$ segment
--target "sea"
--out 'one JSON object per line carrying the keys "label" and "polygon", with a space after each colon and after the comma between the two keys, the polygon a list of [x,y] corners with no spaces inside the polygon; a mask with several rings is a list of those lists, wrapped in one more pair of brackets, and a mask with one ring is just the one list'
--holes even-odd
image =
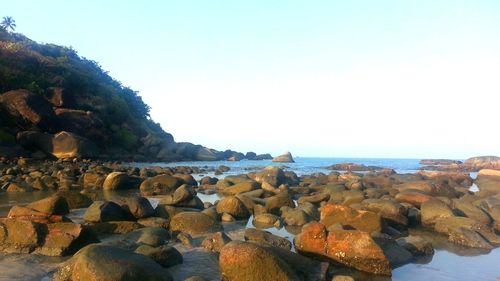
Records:
{"label": "sea", "polygon": [[[415,235],[420,235],[432,241],[436,253],[430,258],[417,261],[394,269],[390,278],[364,274],[358,275],[356,280],[423,280],[427,281],[464,280],[477,280],[500,281],[500,247],[490,251],[481,251],[459,247],[447,241],[446,237],[423,229],[418,229],[411,233]],[[192,175],[197,179],[207,176],[215,176],[213,170],[222,165],[229,167],[229,171],[216,177],[221,178],[230,175],[242,174],[261,170],[268,166],[282,167],[286,170],[295,172],[298,176],[320,172],[327,174],[331,172],[327,167],[334,164],[345,163],[363,164],[369,166],[376,166],[393,169],[398,173],[415,173],[422,167],[419,163],[420,159],[385,159],[363,158],[317,158],[295,157],[295,163],[274,163],[269,160],[259,160],[192,162],[154,163],[127,163],[126,165],[142,168],[153,166],[167,167],[186,166],[203,168],[205,172]],[[46,275],[61,262],[58,258],[49,258],[30,255],[0,255],[0,281],[9,280],[51,280]],[[25,194],[0,194],[0,215],[5,216],[11,206],[18,204],[25,204],[43,198],[49,194],[42,192],[34,192]],[[270,228],[265,230],[293,241],[295,230],[284,228]],[[218,194],[208,195],[198,194],[202,201],[213,202],[219,198]],[[76,210],[69,216],[76,221],[81,220],[84,210]],[[251,218],[246,222],[241,223],[247,227],[253,227]],[[127,191],[128,193],[117,194],[121,196],[133,195],[135,191]],[[477,186],[471,186],[471,191],[477,190]],[[472,172],[471,176],[475,178],[476,174]]]}

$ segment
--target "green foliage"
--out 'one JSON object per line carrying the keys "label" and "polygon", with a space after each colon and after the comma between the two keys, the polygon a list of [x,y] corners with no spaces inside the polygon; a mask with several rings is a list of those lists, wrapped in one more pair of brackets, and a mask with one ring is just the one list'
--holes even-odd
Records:
{"label": "green foliage", "polygon": [[1,23],[0,24],[1,27],[6,30],[11,29],[11,31],[14,31],[16,27],[16,25],[15,21],[12,17],[6,16],[7,17],[3,17],[3,19]]}
{"label": "green foliage", "polygon": [[17,141],[16,140],[15,136],[5,131],[4,129],[0,128],[0,141],[13,142]]}
{"label": "green foliage", "polygon": [[27,89],[35,93],[43,95],[47,94],[50,87],[62,87],[64,91],[64,107],[66,108],[90,111],[104,123],[104,129],[110,131],[110,140],[96,140],[101,146],[108,147],[118,145],[127,149],[137,148],[140,139],[149,134],[166,134],[159,125],[151,121],[149,113],[150,107],[144,103],[142,99],[136,91],[124,86],[118,81],[112,78],[97,62],[81,57],[70,47],[64,47],[51,44],[40,44],[33,41],[21,34],[8,32],[0,30],[0,94],[14,89]]}

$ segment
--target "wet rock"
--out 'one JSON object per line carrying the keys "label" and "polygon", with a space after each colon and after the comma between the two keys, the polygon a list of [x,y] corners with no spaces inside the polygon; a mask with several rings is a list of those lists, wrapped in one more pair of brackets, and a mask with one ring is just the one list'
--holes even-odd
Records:
{"label": "wet rock", "polygon": [[227,236],[224,232],[217,232],[213,234],[208,236],[202,241],[201,246],[202,247],[207,250],[219,253],[223,247],[227,244],[233,240]]}
{"label": "wet rock", "polygon": [[172,176],[179,178],[181,180],[183,184],[185,184],[189,186],[195,186],[195,188],[198,184],[198,183],[191,174],[179,173],[177,173]]}
{"label": "wet rock", "polygon": [[330,204],[327,204],[320,208],[321,213],[321,217],[320,222],[328,228],[329,226],[334,224],[339,223],[345,226],[351,227],[358,230],[370,233],[375,232],[381,232],[386,228],[382,220],[380,215],[373,212],[368,211],[356,210],[347,206]]}
{"label": "wet rock", "polygon": [[434,199],[426,202],[421,205],[421,219],[423,225],[434,225],[438,219],[443,218],[449,217],[453,217],[454,214],[450,207],[443,202],[439,200]]}
{"label": "wet rock", "polygon": [[182,255],[178,250],[173,247],[164,245],[156,248],[148,245],[140,245],[134,252],[148,257],[150,258],[162,266],[166,268],[177,265],[183,263],[183,259]]}
{"label": "wet rock", "polygon": [[258,183],[249,181],[247,182],[241,182],[231,186],[223,189],[222,193],[226,195],[236,195],[242,193],[248,192],[256,189],[260,187]]}
{"label": "wet rock", "polygon": [[270,166],[264,169],[260,172],[255,174],[255,180],[261,184],[266,183],[275,188],[282,184],[284,184],[286,179],[285,174],[281,168]]}
{"label": "wet rock", "polygon": [[87,189],[101,189],[107,176],[100,173],[92,172],[87,172],[82,175],[81,174],[80,180],[79,180],[82,186]]}
{"label": "wet rock", "polygon": [[134,253],[116,247],[94,244],[86,247],[81,250],[54,274],[54,281],[61,281],[65,280],[72,281],[82,280],[95,281],[119,281],[117,280],[128,281],[172,281],[173,279],[170,274],[157,263],[146,256]]}
{"label": "wet rock", "polygon": [[170,227],[172,231],[184,232],[191,235],[203,234],[204,233],[214,232],[222,230],[221,225],[211,217],[203,213],[197,212],[183,212],[175,215],[171,220]]}
{"label": "wet rock", "polygon": [[90,229],[79,224],[69,223],[55,223],[51,224],[47,224],[44,237],[41,246],[34,251],[34,253],[49,256],[62,256],[74,254],[77,251],[87,245],[100,242],[96,235]]}
{"label": "wet rock", "polygon": [[55,194],[66,199],[69,209],[86,208],[90,206],[93,202],[89,197],[85,195],[78,192],[66,191],[59,191]]}
{"label": "wet rock", "polygon": [[330,199],[330,194],[321,192],[308,196],[303,196],[298,199],[298,205],[303,204],[307,202],[315,204],[319,204],[320,202],[327,201]]}
{"label": "wet rock", "polygon": [[265,201],[265,207],[268,212],[276,215],[280,215],[280,209],[285,206],[290,207],[295,207],[295,204],[292,198],[288,192],[284,192],[264,199]]}
{"label": "wet rock", "polygon": [[229,214],[238,219],[245,219],[249,217],[250,217],[250,212],[242,202],[241,200],[234,196],[228,196],[230,197],[225,197],[223,198],[217,203],[216,208],[217,213],[220,214],[226,213]]}
{"label": "wet rock", "polygon": [[9,192],[28,192],[33,191],[33,188],[31,186],[24,182],[11,182],[7,187],[6,191]]}
{"label": "wet rock", "polygon": [[[500,245],[500,237],[494,232],[492,228],[466,217],[445,217],[437,220],[434,226],[434,230],[443,234],[448,235],[450,241],[470,247],[478,247],[474,245],[483,246],[481,245],[491,244]],[[468,232],[471,231],[478,233],[477,235]],[[468,230],[464,232],[461,230],[463,229]],[[450,237],[455,233],[454,238]],[[483,243],[484,240],[487,243]],[[485,248],[489,248],[487,245]],[[462,236],[459,240],[458,238]]]}
{"label": "wet rock", "polygon": [[398,193],[395,197],[396,201],[405,203],[409,203],[416,207],[420,207],[421,205],[422,204],[432,199],[432,197],[423,193],[414,191],[404,191],[400,193]]}
{"label": "wet rock", "polygon": [[134,217],[138,219],[145,218],[152,216],[156,213],[152,206],[148,199],[147,199],[143,197],[133,196],[135,197],[130,197],[125,200],[126,207],[127,207],[130,212]]}
{"label": "wet rock", "polygon": [[487,225],[491,223],[492,221],[489,215],[479,208],[475,206],[471,203],[465,202],[461,200],[454,200],[453,203],[454,210],[459,214],[467,217],[479,222]]}
{"label": "wet rock", "polygon": [[274,235],[267,231],[260,230],[252,228],[248,228],[250,229],[246,229],[244,235],[245,241],[250,241],[265,246],[279,247],[287,250],[291,250],[292,246],[291,242],[284,238]]}
{"label": "wet rock", "polygon": [[106,178],[103,184],[103,189],[106,190],[112,190],[133,189],[138,188],[141,183],[141,182],[140,178],[132,176],[129,176],[127,173],[123,172],[111,172]]}
{"label": "wet rock", "polygon": [[145,228],[137,229],[127,235],[127,239],[133,241],[138,244],[147,245],[154,247],[158,247],[167,243],[171,237],[169,232],[165,229],[160,227],[147,227]]}
{"label": "wet rock", "polygon": [[328,232],[323,224],[314,222],[304,226],[301,233],[296,236],[294,244],[298,252],[307,255],[315,255],[329,259],[347,266],[355,268],[361,271],[377,274],[391,276],[391,270],[390,265],[382,250],[373,240],[368,233],[356,230],[346,230],[336,229]]}
{"label": "wet rock", "polygon": [[279,156],[273,158],[272,161],[272,162],[287,163],[293,163],[295,162],[293,158],[291,153],[289,152],[285,152],[285,153]]}
{"label": "wet rock", "polygon": [[406,216],[406,209],[400,204],[392,200],[376,199],[367,199],[362,202],[362,209],[374,212],[379,213],[383,219],[392,225],[400,225],[405,226],[408,224],[408,220]]}
{"label": "wet rock", "polygon": [[300,280],[290,267],[280,258],[264,248],[255,244],[246,242],[233,241],[222,248],[219,258],[219,263],[222,280],[233,281],[250,281],[275,280],[285,281],[294,280]]}
{"label": "wet rock", "polygon": [[410,236],[397,239],[396,242],[407,250],[412,253],[413,256],[432,256],[434,253],[434,249],[431,243],[428,241],[419,236],[410,235]]}
{"label": "wet rock", "polygon": [[141,183],[140,188],[141,193],[150,195],[155,194],[168,194],[172,193],[179,187],[183,184],[182,180],[176,177],[169,175],[160,175],[147,179]]}
{"label": "wet rock", "polygon": [[69,213],[69,207],[67,202],[65,198],[61,196],[57,195],[52,195],[52,196],[33,202],[27,205],[26,207],[50,215],[65,215]]}
{"label": "wet rock", "polygon": [[171,219],[167,219],[158,217],[149,217],[147,218],[143,218],[138,220],[137,222],[142,225],[146,227],[161,227],[167,229],[169,228],[170,220]]}
{"label": "wet rock", "polygon": [[200,185],[215,185],[218,181],[219,180],[215,177],[211,177],[207,176],[200,179]]}
{"label": "wet rock", "polygon": [[293,226],[300,226],[304,225],[312,220],[311,216],[310,216],[303,210],[298,208],[294,209],[290,208],[288,210],[286,206],[282,208],[283,211],[281,216],[283,219],[286,225]]}
{"label": "wet rock", "polygon": [[193,187],[189,185],[185,184],[183,184],[183,185],[176,189],[173,194],[173,202],[172,202],[174,205],[179,203],[188,201],[194,198],[197,194]]}
{"label": "wet rock", "polygon": [[89,226],[92,230],[94,232],[100,235],[119,234],[125,234],[129,233],[133,231],[144,227],[143,225],[133,221],[110,221],[104,222],[95,223]]}
{"label": "wet rock", "polygon": [[194,243],[194,241],[190,234],[184,233],[180,233],[176,236],[176,240],[182,244],[184,246],[188,248],[192,248]]}
{"label": "wet rock", "polygon": [[280,217],[277,216],[273,214],[266,213],[262,213],[254,216],[253,220],[254,226],[255,224],[264,225],[274,225],[279,222],[280,222]]}
{"label": "wet rock", "polygon": [[223,213],[221,216],[221,221],[224,222],[233,222],[237,220],[232,215],[227,213]]}
{"label": "wet rock", "polygon": [[19,206],[13,206],[10,210],[7,216],[9,218],[14,218],[20,220],[30,221],[44,224],[51,223],[69,221],[66,217],[58,215],[52,215],[34,210],[30,208]]}
{"label": "wet rock", "polygon": [[83,217],[86,222],[92,222],[94,223],[101,222],[118,221],[131,220],[131,215],[123,210],[120,205],[110,201],[96,201],[88,208]]}
{"label": "wet rock", "polygon": [[43,238],[42,226],[40,224],[29,221],[13,219],[2,219],[0,222],[0,251],[8,253],[31,253],[41,242]]}
{"label": "wet rock", "polygon": [[411,262],[414,256],[405,248],[398,244],[395,240],[386,238],[375,238],[376,243],[379,245],[390,264],[392,268],[395,268],[406,264]]}

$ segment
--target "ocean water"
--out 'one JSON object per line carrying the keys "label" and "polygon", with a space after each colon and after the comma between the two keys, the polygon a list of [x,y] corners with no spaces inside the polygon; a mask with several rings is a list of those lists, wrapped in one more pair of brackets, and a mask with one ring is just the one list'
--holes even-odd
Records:
{"label": "ocean water", "polygon": [[[347,163],[363,164],[369,166],[376,166],[393,169],[400,173],[409,173],[417,171],[421,166],[418,159],[395,159],[373,158],[323,158],[301,157],[295,157],[295,163],[274,163],[270,160],[253,160],[231,161],[196,161],[180,162],[164,163],[160,162],[152,163],[129,163],[128,165],[139,167],[155,166],[166,167],[186,166],[193,167],[197,167],[209,169],[214,169],[222,165],[232,168],[222,176],[246,173],[260,170],[268,166],[272,166],[283,167],[287,170],[294,171],[298,176],[320,172],[328,174],[332,171],[327,169],[327,167],[334,164]],[[204,175],[214,175],[210,171]]]}

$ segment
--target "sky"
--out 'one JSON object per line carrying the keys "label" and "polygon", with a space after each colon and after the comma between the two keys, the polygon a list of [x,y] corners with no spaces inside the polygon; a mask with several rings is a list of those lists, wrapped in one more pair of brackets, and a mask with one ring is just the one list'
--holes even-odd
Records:
{"label": "sky", "polygon": [[500,131],[498,126],[500,83],[500,1],[424,0],[365,1],[265,0],[246,1],[198,0],[159,1],[95,0],[22,0],[10,1],[0,0],[0,16],[12,16],[17,22],[17,31],[37,41],[73,47],[82,56],[96,61],[115,78],[138,92],[151,107],[151,117],[179,141],[188,141],[220,150],[252,151],[276,155],[288,150],[297,156],[332,157],[437,158],[461,159],[479,155],[500,155]]}

